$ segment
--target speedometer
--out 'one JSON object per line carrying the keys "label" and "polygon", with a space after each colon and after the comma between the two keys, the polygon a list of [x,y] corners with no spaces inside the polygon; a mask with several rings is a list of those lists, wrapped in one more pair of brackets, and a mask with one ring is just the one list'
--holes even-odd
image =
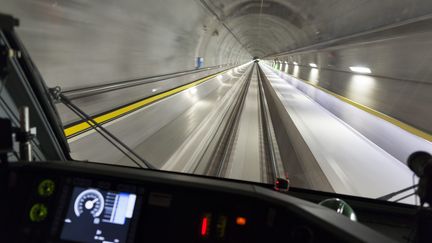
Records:
{"label": "speedometer", "polygon": [[102,212],[104,208],[104,198],[102,194],[97,190],[93,189],[88,189],[86,190],[81,192],[76,198],[74,204],[74,211],[77,217],[78,217],[84,213],[85,214],[90,214],[94,217],[98,217]]}

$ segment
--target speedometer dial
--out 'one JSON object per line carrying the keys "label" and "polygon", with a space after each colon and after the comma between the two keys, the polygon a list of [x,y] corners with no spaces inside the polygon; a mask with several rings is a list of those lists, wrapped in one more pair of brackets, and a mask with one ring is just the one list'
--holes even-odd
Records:
{"label": "speedometer dial", "polygon": [[94,217],[98,217],[102,212],[104,207],[104,198],[102,194],[97,190],[93,189],[87,189],[79,194],[76,198],[74,204],[74,211],[77,217],[78,217],[84,213],[89,213],[90,214]]}

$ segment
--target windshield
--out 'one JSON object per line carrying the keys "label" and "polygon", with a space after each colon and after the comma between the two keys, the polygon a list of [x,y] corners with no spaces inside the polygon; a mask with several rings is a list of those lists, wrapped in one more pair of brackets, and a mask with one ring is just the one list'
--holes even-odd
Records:
{"label": "windshield", "polygon": [[[432,91],[430,65],[431,53],[432,2],[427,0],[407,1],[319,1],[263,0],[259,1],[205,0],[88,1],[78,0],[0,0],[1,11],[21,20],[17,32],[48,87],[57,89],[61,94],[56,104],[73,159],[104,163],[189,173],[273,184],[276,178],[287,178],[294,187],[372,198],[378,198],[409,187],[401,197],[411,194],[417,180],[407,165],[409,155],[417,151],[432,152]],[[414,196],[408,196],[400,202],[414,203]]]}

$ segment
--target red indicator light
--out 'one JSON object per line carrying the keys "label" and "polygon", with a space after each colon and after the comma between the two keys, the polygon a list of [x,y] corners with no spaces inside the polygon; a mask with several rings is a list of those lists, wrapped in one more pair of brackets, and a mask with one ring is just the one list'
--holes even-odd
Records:
{"label": "red indicator light", "polygon": [[236,220],[236,224],[242,226],[246,225],[246,221],[247,222],[246,218],[242,217],[237,217]]}
{"label": "red indicator light", "polygon": [[201,230],[201,234],[202,236],[206,236],[207,235],[208,223],[208,219],[209,218],[205,217],[202,219]]}

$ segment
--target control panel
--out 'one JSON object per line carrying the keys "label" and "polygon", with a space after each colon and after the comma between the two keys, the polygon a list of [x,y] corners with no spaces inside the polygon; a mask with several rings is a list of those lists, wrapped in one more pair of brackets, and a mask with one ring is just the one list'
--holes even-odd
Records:
{"label": "control panel", "polygon": [[275,195],[274,198],[257,193],[255,186],[244,183],[164,172],[139,170],[135,169],[74,162],[76,163],[42,163],[10,164],[8,168],[0,168],[2,181],[1,194],[8,197],[2,197],[0,208],[6,209],[4,216],[0,220],[1,235],[6,235],[6,242],[92,242],[99,243],[148,242],[265,242],[282,239],[286,242],[332,242],[345,241],[350,238],[349,234],[341,234],[310,215],[277,198],[285,195],[265,189]]}
{"label": "control panel", "polygon": [[136,194],[123,192],[117,192],[102,190],[95,188],[90,188],[74,187],[72,191],[72,196],[69,204],[60,235],[60,239],[81,242],[113,242],[117,243],[126,241],[135,206],[136,198]]}

